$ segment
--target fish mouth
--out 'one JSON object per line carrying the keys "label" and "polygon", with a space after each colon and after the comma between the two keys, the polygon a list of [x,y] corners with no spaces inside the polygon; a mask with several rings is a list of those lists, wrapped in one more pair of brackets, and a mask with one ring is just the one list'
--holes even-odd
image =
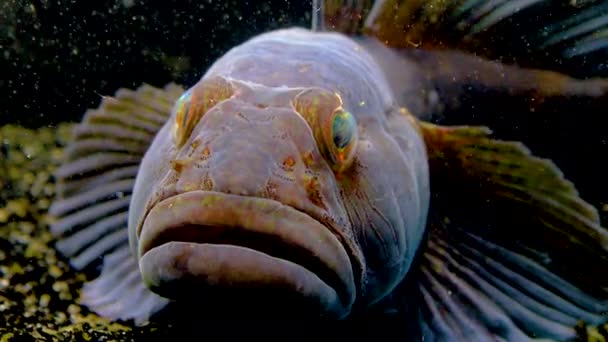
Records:
{"label": "fish mouth", "polygon": [[275,200],[209,191],[191,191],[167,198],[156,204],[145,217],[140,233],[138,249],[140,270],[145,283],[153,291],[162,296],[174,299],[197,297],[206,292],[215,294],[207,297],[226,298],[257,298],[268,304],[283,303],[279,310],[288,305],[292,311],[294,305],[300,304],[325,316],[341,318],[348,314],[355,299],[355,287],[354,272],[348,253],[339,239],[327,226],[305,213]]}

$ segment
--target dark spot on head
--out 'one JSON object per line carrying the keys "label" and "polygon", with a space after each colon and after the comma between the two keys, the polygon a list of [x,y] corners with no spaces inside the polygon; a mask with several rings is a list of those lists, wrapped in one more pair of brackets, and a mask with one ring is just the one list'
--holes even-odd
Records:
{"label": "dark spot on head", "polygon": [[278,198],[277,193],[277,187],[275,183],[271,181],[267,181],[261,192],[261,197],[275,200]]}
{"label": "dark spot on head", "polygon": [[356,158],[355,158],[352,165],[345,172],[335,173],[334,175],[337,181],[341,183],[345,187],[357,188],[360,186],[360,182],[361,172],[364,169],[368,169]]}
{"label": "dark spot on head", "polygon": [[288,138],[288,134],[286,132],[282,132],[273,136],[276,138],[282,140],[286,140]]}
{"label": "dark spot on head", "polygon": [[203,178],[203,180],[201,183],[201,190],[209,191],[213,190],[214,186],[214,183],[208,173],[206,173]]}
{"label": "dark spot on head", "polygon": [[243,113],[239,111],[239,112],[236,113],[237,117],[238,117],[243,120],[247,122],[251,122],[250,121]]}
{"label": "dark spot on head", "polygon": [[291,156],[288,156],[282,163],[282,168],[287,171],[292,171],[296,163],[295,159]]}
{"label": "dark spot on head", "polygon": [[192,150],[194,150],[198,148],[200,144],[200,141],[198,139],[194,139],[196,140],[192,141],[191,146]]}
{"label": "dark spot on head", "polygon": [[177,173],[181,173],[185,165],[186,166],[189,162],[189,160],[185,159],[175,159],[170,161],[171,166]]}
{"label": "dark spot on head", "polygon": [[306,190],[308,198],[313,204],[321,208],[326,209],[327,209],[323,201],[323,198],[319,190],[319,184],[318,177],[314,176],[310,178],[310,179],[306,184]]}
{"label": "dark spot on head", "polygon": [[314,159],[313,152],[311,151],[307,151],[303,156],[303,161],[306,167],[311,167],[314,163]]}
{"label": "dark spot on head", "polygon": [[204,160],[208,159],[210,157],[211,153],[211,152],[207,145],[203,150],[201,154],[201,159]]}

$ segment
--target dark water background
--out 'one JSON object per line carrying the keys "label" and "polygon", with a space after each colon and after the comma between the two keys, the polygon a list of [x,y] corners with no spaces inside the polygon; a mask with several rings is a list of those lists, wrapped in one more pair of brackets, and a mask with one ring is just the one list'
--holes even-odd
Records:
{"label": "dark water background", "polygon": [[296,25],[310,27],[311,1],[243,1],[239,0],[217,1],[108,0],[90,1],[64,0],[0,0],[0,95],[0,124],[15,123],[29,127],[38,127],[59,122],[80,120],[86,109],[97,106],[102,95],[112,95],[120,87],[137,87],[143,82],[160,87],[171,81],[186,85],[194,84],[211,63],[230,48],[254,35],[271,29]]}

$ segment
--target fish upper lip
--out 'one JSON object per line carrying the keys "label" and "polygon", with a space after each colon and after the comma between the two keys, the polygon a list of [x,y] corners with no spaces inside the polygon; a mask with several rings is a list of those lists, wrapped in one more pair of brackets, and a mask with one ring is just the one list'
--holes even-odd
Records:
{"label": "fish upper lip", "polygon": [[[220,192],[196,190],[172,195],[159,200],[152,206],[143,219],[138,234],[139,241],[138,252],[139,259],[149,251],[166,243],[178,241],[205,243],[217,243],[216,237],[226,232],[253,234],[266,238],[273,238],[279,245],[304,251],[309,262],[304,267],[321,278],[324,283],[335,289],[345,308],[350,308],[354,303],[356,291],[355,269],[352,263],[349,246],[344,246],[341,236],[331,228],[304,212],[275,200],[263,198],[230,194]],[[317,263],[327,272],[309,269],[310,261]],[[279,256],[278,258],[293,261]],[[193,231],[192,226],[198,226]],[[269,254],[272,258],[278,256]]]}

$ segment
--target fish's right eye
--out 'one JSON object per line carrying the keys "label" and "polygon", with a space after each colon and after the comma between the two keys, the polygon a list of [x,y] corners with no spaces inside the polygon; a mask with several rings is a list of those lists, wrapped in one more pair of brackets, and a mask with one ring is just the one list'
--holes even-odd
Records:
{"label": "fish's right eye", "polygon": [[180,147],[188,140],[194,128],[206,112],[218,103],[231,97],[234,92],[232,84],[226,79],[220,76],[202,80],[182,94],[176,102],[174,107],[175,119],[173,129],[175,143]]}

